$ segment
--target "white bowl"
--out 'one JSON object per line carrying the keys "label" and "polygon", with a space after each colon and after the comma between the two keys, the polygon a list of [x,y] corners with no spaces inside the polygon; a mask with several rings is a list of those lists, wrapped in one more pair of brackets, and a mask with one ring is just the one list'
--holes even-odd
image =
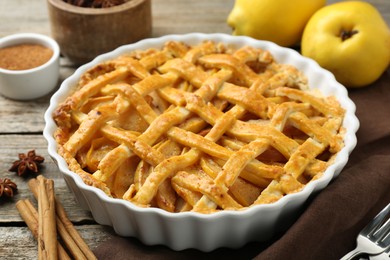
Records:
{"label": "white bowl", "polygon": [[41,97],[53,91],[57,85],[59,77],[59,62],[60,50],[56,41],[49,37],[44,35],[33,33],[20,33],[17,34],[6,36],[0,39],[0,48],[2,48],[22,44],[39,44],[52,49],[53,54],[49,60],[44,64],[34,68],[23,70],[11,70],[0,68],[0,94],[6,97],[17,100],[29,100]]}
{"label": "white bowl", "polygon": [[[201,34],[196,33],[184,35],[170,35],[159,38],[143,40],[134,44],[123,46],[109,53],[99,56],[91,62],[81,67],[71,76],[63,82],[60,88],[53,96],[48,109],[45,114],[46,126],[44,130],[44,135],[48,142],[48,152],[56,162],[68,185],[75,195],[82,207],[91,211],[94,218],[100,224],[112,226],[118,235],[136,237],[147,245],[165,245],[175,250],[193,248],[205,251],[210,251],[220,247],[238,248],[251,241],[264,241],[271,238],[276,232],[286,229],[296,218],[299,211],[308,197],[326,187],[331,180],[338,175],[347,162],[349,155],[356,144],[356,132],[359,126],[359,122],[355,115],[355,105],[348,97],[347,90],[337,82],[331,73],[321,68],[318,64],[311,60],[303,57],[296,51],[278,46],[270,42],[260,41],[245,37],[220,34]],[[67,163],[56,151],[58,146],[53,138],[53,133],[56,128],[52,115],[56,107],[66,98],[81,76],[86,70],[105,60],[111,59],[121,54],[138,49],[159,48],[168,40],[184,41],[192,46],[206,40],[210,40],[238,46],[248,45],[269,50],[279,63],[288,63],[294,65],[306,74],[311,88],[318,88],[326,95],[335,95],[346,112],[343,124],[346,130],[344,141],[346,146],[338,153],[334,162],[319,179],[308,183],[302,191],[285,196],[273,204],[257,205],[241,211],[226,211],[210,214],[203,214],[191,212],[175,213],[170,213],[158,208],[141,208],[125,200],[111,198],[99,189],[86,185],[77,174],[69,170]]]}

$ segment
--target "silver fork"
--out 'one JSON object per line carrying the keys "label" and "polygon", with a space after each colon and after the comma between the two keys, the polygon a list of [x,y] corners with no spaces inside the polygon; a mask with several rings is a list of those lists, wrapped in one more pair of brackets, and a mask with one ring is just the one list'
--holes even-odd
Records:
{"label": "silver fork", "polygon": [[390,219],[388,218],[390,214],[390,202],[374,219],[370,221],[367,225],[359,234],[357,238],[357,244],[356,248],[344,256],[341,260],[348,260],[363,253],[371,255],[376,255],[380,254],[386,250],[390,245]]}
{"label": "silver fork", "polygon": [[369,259],[372,260],[387,260],[385,259],[389,260],[390,258],[390,245],[384,252],[378,255],[369,256]]}

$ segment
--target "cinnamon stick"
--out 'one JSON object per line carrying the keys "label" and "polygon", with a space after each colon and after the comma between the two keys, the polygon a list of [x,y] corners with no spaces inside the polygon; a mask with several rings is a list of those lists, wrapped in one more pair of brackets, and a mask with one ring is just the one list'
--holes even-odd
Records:
{"label": "cinnamon stick", "polygon": [[[38,213],[36,209],[34,207],[30,200],[26,199],[24,200],[20,200],[16,203],[16,207],[23,220],[24,220],[31,232],[33,236],[37,241],[38,237]],[[58,254],[58,258],[61,260],[69,260],[72,258],[70,258],[65,250],[59,242],[57,241]]]}
{"label": "cinnamon stick", "polygon": [[[56,211],[57,216],[56,217],[57,231],[69,252],[74,258],[75,259],[87,259],[82,252],[77,244],[74,240],[71,235],[66,228],[64,224],[58,216],[57,212]],[[35,197],[37,197],[39,192],[38,190],[39,180],[40,179],[45,178],[43,177],[39,177],[36,179],[31,179],[28,184]],[[60,203],[56,201],[56,205]]]}
{"label": "cinnamon stick", "polygon": [[70,253],[74,258],[74,259],[87,260],[87,259],[76,243],[72,237],[69,233],[64,225],[58,217],[56,217],[58,233],[60,234],[60,236],[66,247]]}
{"label": "cinnamon stick", "polygon": [[38,201],[38,258],[45,260],[57,260],[57,232],[55,216],[54,182],[53,180],[40,178],[38,184],[39,186]]}
{"label": "cinnamon stick", "polygon": [[68,247],[70,251],[75,250],[74,254],[75,253],[77,248],[80,252],[80,254],[76,254],[80,257],[80,260],[82,255],[84,259],[93,260],[97,259],[93,252],[90,249],[73,225],[73,224],[69,219],[61,203],[57,203],[56,206],[56,211],[58,220],[64,227],[64,228],[69,235],[69,239],[64,239],[66,238],[62,237],[66,243],[67,240],[70,243],[74,244],[76,246],[68,246]]}
{"label": "cinnamon stick", "polygon": [[[56,217],[58,232],[61,238],[69,251],[75,259],[97,259],[93,253],[75,228],[72,223],[69,219],[60,201],[55,198]],[[38,197],[38,183],[40,179],[44,179],[46,178],[40,175],[35,179],[31,179],[28,183],[30,189],[36,198]]]}

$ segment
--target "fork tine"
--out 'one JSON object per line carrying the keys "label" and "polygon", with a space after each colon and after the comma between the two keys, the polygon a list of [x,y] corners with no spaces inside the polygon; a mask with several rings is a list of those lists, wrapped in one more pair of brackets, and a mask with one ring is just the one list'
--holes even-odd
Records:
{"label": "fork tine", "polygon": [[384,222],[386,217],[390,212],[390,202],[381,212],[377,214],[374,218],[361,232],[361,234],[365,234],[365,235],[370,237],[374,235],[374,237],[378,229],[383,223]]}
{"label": "fork tine", "polygon": [[373,237],[375,237],[379,240],[381,240],[386,236],[384,235],[389,235],[390,227],[390,218],[388,219],[387,219],[386,223],[382,225],[379,229],[374,232]]}

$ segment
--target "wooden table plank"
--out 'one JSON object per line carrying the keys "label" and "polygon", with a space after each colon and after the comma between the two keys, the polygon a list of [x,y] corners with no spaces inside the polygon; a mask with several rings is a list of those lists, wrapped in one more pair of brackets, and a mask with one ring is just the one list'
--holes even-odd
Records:
{"label": "wooden table plank", "polygon": [[48,14],[46,6],[46,0],[11,0],[13,1],[5,0],[0,0],[0,11],[1,15],[0,30],[0,37],[16,33],[23,32],[32,32],[50,35],[50,26],[48,22]]}
{"label": "wooden table plank", "polygon": [[[4,227],[0,226],[0,232],[1,236],[0,243],[0,259],[16,259],[20,260],[25,259],[31,260],[32,259],[38,259],[37,251],[37,243],[34,239],[30,231],[27,227]],[[87,244],[92,250],[105,241],[110,237],[113,233],[112,229],[104,226],[98,225],[84,225],[82,226],[76,226],[76,228]]]}

